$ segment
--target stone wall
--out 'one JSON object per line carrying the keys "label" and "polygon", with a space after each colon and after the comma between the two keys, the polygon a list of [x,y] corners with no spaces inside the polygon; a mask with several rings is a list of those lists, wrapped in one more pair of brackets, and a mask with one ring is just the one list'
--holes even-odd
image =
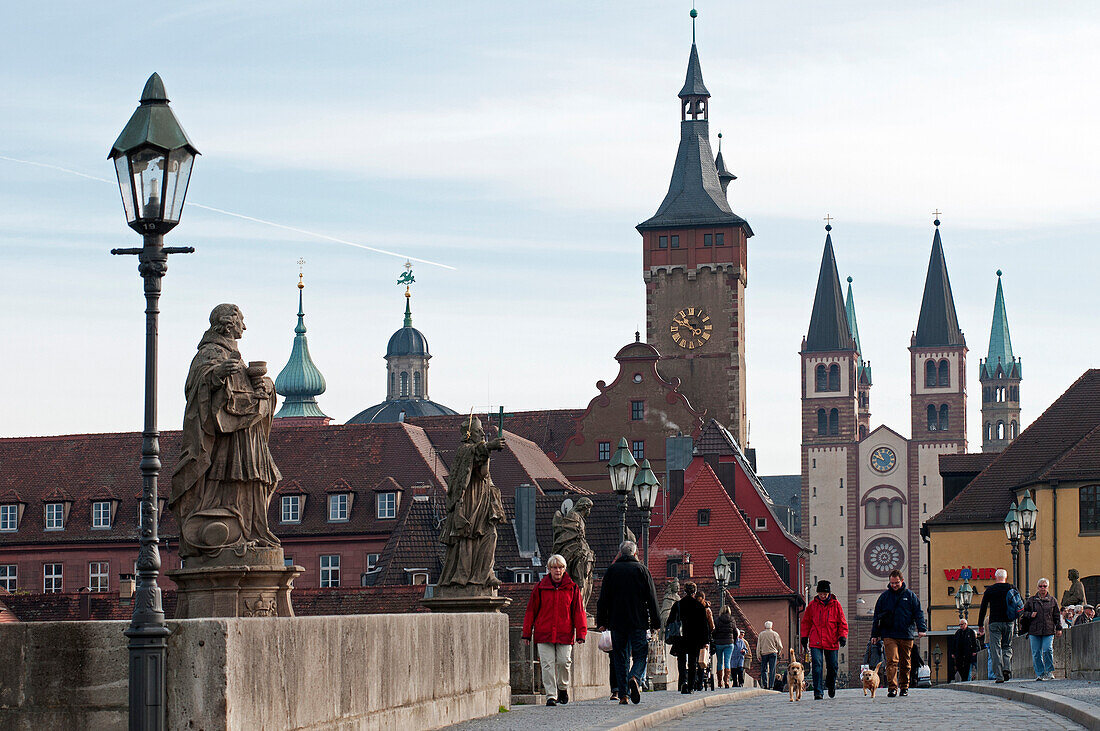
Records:
{"label": "stone wall", "polygon": [[[1054,640],[1053,649],[1056,678],[1100,680],[1100,621],[1071,628]],[[1013,679],[1032,679],[1035,677],[1029,639],[1026,635],[1013,638],[1011,670]],[[984,650],[978,655],[976,679],[985,679],[987,675],[988,650]]]}
{"label": "stone wall", "polygon": [[[168,661],[168,728],[222,729],[297,728],[323,729],[434,728],[494,713],[509,706],[507,620],[504,614],[404,614],[265,619],[202,619],[170,622]],[[0,729],[72,728],[123,729],[127,727],[127,660],[125,622],[47,622],[0,624]]]}

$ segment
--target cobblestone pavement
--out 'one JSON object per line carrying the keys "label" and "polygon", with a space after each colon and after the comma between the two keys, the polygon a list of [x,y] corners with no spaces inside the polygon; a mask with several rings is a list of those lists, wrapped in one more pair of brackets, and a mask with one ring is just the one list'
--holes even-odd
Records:
{"label": "cobblestone pavement", "polygon": [[816,701],[810,695],[798,703],[790,703],[785,695],[771,695],[741,700],[693,714],[654,728],[699,731],[717,729],[811,728],[815,731],[830,729],[861,729],[898,728],[900,723],[906,728],[938,729],[992,723],[1002,728],[1079,729],[1085,728],[1059,715],[1028,705],[990,696],[936,689],[911,689],[907,698],[887,698],[884,689],[873,702],[858,689],[839,690],[835,698]]}

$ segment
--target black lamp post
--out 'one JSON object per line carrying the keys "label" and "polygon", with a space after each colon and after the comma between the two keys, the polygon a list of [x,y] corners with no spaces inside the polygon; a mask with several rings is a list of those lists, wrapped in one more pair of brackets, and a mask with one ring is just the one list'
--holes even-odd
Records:
{"label": "black lamp post", "polygon": [[942,651],[939,645],[936,645],[932,652],[933,660],[935,665],[936,671],[936,685],[939,681],[939,670],[940,664],[942,660]]}
{"label": "black lamp post", "polygon": [[728,558],[724,555],[724,551],[720,549],[713,565],[713,571],[715,579],[719,586],[720,600],[720,612],[724,605],[726,589],[730,576],[730,564]]}
{"label": "black lamp post", "polygon": [[626,521],[627,497],[631,491],[638,465],[629,448],[625,438],[621,438],[617,449],[608,465],[613,490],[619,497],[620,519],[620,544],[626,540]]}
{"label": "black lamp post", "polygon": [[1007,514],[1004,523],[1006,535],[1012,547],[1013,567],[1013,582],[1019,584],[1019,558],[1020,524],[1019,515],[1016,502],[1013,501]]}
{"label": "black lamp post", "polygon": [[1021,533],[1024,543],[1025,565],[1025,585],[1027,589],[1025,597],[1030,595],[1029,551],[1031,542],[1034,537],[1037,517],[1037,507],[1033,500],[1029,491],[1025,491],[1024,499],[1020,504],[1018,510],[1020,519]]}
{"label": "black lamp post", "polygon": [[968,618],[968,609],[971,604],[974,591],[966,578],[955,594],[955,599],[956,607],[959,613],[959,619]]}
{"label": "black lamp post", "polygon": [[144,423],[140,466],[143,484],[139,531],[140,547],[137,562],[137,579],[131,624],[125,633],[129,640],[129,727],[132,731],[166,729],[166,651],[168,634],[157,580],[161,564],[158,543],[158,519],[159,433],[157,429],[157,359],[159,300],[169,254],[194,252],[192,247],[163,247],[163,235],[179,223],[194,158],[198,153],[171,110],[160,77],[155,73],[147,80],[139,106],[112,147],[109,157],[114,162],[128,225],[143,236],[143,248],[113,249],[112,254],[137,254],[146,300],[146,349]]}
{"label": "black lamp post", "polygon": [[659,483],[651,467],[648,459],[644,459],[640,469],[637,473],[632,486],[634,500],[643,514],[643,529],[642,536],[644,564],[648,567],[648,548],[651,514],[659,489]]}

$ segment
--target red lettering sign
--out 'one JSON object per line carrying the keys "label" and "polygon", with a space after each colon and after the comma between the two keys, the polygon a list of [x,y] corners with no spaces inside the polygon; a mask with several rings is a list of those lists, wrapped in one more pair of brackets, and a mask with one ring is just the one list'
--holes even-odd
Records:
{"label": "red lettering sign", "polygon": [[948,581],[958,581],[960,577],[961,569],[944,569],[945,576]]}

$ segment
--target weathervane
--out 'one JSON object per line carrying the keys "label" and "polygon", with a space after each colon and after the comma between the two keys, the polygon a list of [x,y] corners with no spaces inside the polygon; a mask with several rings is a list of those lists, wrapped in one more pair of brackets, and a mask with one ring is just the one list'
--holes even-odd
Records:
{"label": "weathervane", "polygon": [[398,278],[397,282],[399,285],[404,284],[406,287],[405,297],[411,297],[409,286],[416,281],[413,275],[411,262],[407,260],[404,265],[405,272]]}
{"label": "weathervane", "polygon": [[298,288],[303,290],[304,286],[303,280],[304,272],[304,265],[306,262],[304,258],[300,258],[297,262],[300,270]]}

